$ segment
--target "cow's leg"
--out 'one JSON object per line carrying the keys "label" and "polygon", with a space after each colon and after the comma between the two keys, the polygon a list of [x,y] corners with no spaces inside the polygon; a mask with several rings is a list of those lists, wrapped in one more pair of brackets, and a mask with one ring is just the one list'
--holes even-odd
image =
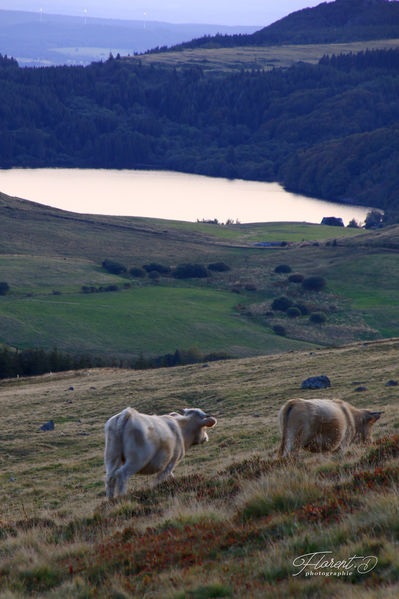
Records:
{"label": "cow's leg", "polygon": [[114,497],[116,481],[116,473],[121,464],[119,456],[117,459],[106,461],[105,465],[106,467],[106,480],[105,484],[106,490],[106,498],[112,498]]}
{"label": "cow's leg", "polygon": [[299,450],[302,445],[302,430],[294,430],[287,432],[284,445],[284,448],[282,452],[282,457],[289,457],[292,459],[296,458]]}
{"label": "cow's leg", "polygon": [[134,474],[138,472],[144,467],[145,463],[144,461],[136,462],[127,461],[124,465],[119,468],[115,474],[116,480],[117,491],[119,495],[124,495],[126,491],[126,484],[129,477]]}
{"label": "cow's leg", "polygon": [[172,472],[175,466],[176,466],[176,463],[173,459],[172,461],[168,463],[168,464],[164,470],[159,473],[156,478],[154,484],[159,484],[161,483],[168,478],[174,478],[173,472]]}

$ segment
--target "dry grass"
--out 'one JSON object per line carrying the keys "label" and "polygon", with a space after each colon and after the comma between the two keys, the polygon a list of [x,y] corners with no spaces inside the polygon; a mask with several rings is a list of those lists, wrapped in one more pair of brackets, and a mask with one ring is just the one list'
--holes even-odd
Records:
{"label": "dry grass", "polygon": [[[0,538],[0,595],[9,599],[32,596],[56,599],[92,597],[175,599],[217,597],[346,597],[374,599],[377,593],[393,598],[398,588],[399,572],[397,545],[399,539],[397,481],[399,408],[397,387],[385,387],[386,380],[398,378],[398,339],[330,349],[216,363],[152,371],[92,370],[0,383],[3,425],[0,442]],[[193,405],[214,413],[219,420],[206,446],[193,448],[176,471],[176,479],[152,489],[149,477],[132,477],[126,498],[105,501],[103,482],[103,424],[108,417],[128,405],[147,412],[161,413]],[[357,406],[386,410],[374,431],[375,438],[391,437],[370,448],[354,446],[342,456],[300,454],[294,464],[274,458],[279,441],[276,413],[284,401],[295,396],[341,397]],[[350,579],[294,576],[293,559],[301,554],[330,549],[339,560],[354,555],[377,555],[379,565],[369,575],[357,575]],[[300,391],[301,380],[314,374],[327,374],[333,387],[322,391]],[[55,420],[55,431],[39,432],[39,426],[51,418]],[[368,388],[364,393],[353,392],[358,381]]]}
{"label": "dry grass", "polygon": [[189,49],[179,51],[142,55],[137,58],[128,58],[129,61],[140,61],[144,64],[156,64],[178,68],[200,66],[206,71],[232,71],[244,69],[261,69],[267,70],[277,67],[288,67],[296,62],[301,61],[312,63],[317,63],[323,55],[329,54],[354,53],[370,49],[396,48],[399,44],[399,40],[393,39],[391,40],[375,40],[364,42],[358,42],[334,44],[316,44],[249,47],[217,48],[209,49],[205,48]]}

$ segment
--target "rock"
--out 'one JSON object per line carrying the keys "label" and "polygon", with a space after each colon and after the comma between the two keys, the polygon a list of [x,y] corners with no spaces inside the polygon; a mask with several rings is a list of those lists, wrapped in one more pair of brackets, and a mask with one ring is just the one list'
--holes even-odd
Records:
{"label": "rock", "polygon": [[69,391],[73,391],[74,389],[73,385],[72,387],[71,385],[68,389]]}
{"label": "rock", "polygon": [[47,431],[51,431],[55,429],[54,420],[51,420],[41,426],[39,430]]}
{"label": "rock", "polygon": [[310,377],[302,382],[301,387],[301,389],[318,389],[327,388],[331,386],[331,385],[330,381],[328,377],[324,375],[319,375],[321,376]]}
{"label": "rock", "polygon": [[360,392],[367,391],[367,387],[363,386],[359,386],[354,389],[355,392]]}
{"label": "rock", "polygon": [[385,386],[396,386],[398,385],[398,381],[394,380],[390,380],[386,382]]}

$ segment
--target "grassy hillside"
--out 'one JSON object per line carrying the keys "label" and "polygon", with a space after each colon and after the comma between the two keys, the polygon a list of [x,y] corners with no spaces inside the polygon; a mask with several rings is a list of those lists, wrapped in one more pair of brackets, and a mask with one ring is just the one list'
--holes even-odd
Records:
{"label": "grassy hillside", "polygon": [[399,39],[379,39],[362,42],[303,44],[305,43],[291,44],[287,43],[277,46],[268,45],[264,46],[239,46],[231,48],[227,47],[198,47],[145,54],[138,57],[131,57],[124,60],[135,62],[140,61],[144,64],[162,65],[179,69],[183,68],[200,66],[204,71],[226,72],[244,69],[251,69],[270,70],[277,67],[289,67],[299,61],[315,64],[325,55],[355,53],[370,49],[382,49],[397,48],[399,44]]}
{"label": "grassy hillside", "polygon": [[[398,387],[385,385],[389,379],[398,379],[398,339],[381,342],[215,363],[206,368],[199,365],[152,371],[91,370],[0,383],[0,397],[4,426],[0,444],[3,458],[0,462],[0,572],[0,594],[13,599],[31,596],[56,599],[145,597],[163,599],[226,597],[365,598],[396,597],[399,591],[397,482],[398,478]],[[206,446],[193,448],[176,470],[176,480],[152,489],[151,477],[131,478],[127,497],[106,502],[103,485],[103,425],[107,418],[128,405],[147,412],[162,413],[194,405],[212,413],[219,421]],[[380,441],[369,447],[353,446],[342,456],[300,454],[295,464],[274,458],[280,440],[276,421],[279,408],[288,398],[299,397],[340,397],[359,407],[385,410],[382,419],[374,426],[374,438]],[[293,559],[305,553],[332,550],[335,561],[349,559],[352,555],[375,556],[379,563],[368,575],[352,569],[349,577],[296,575]],[[324,373],[331,379],[332,388],[318,392],[299,390],[303,378]],[[37,429],[52,417],[56,429],[46,433]],[[361,393],[355,391],[359,385],[367,388]]]}
{"label": "grassy hillside", "polygon": [[[240,225],[221,225],[140,218],[82,215],[70,213],[2,195],[0,199],[0,279],[11,285],[9,294],[0,298],[0,342],[20,348],[39,347],[50,350],[55,346],[69,352],[134,358],[141,354],[155,356],[195,346],[203,352],[224,351],[234,356],[256,355],[322,345],[332,345],[399,335],[399,315],[396,298],[399,281],[399,264],[395,250],[397,227],[369,233],[363,230],[301,223],[260,223]],[[221,261],[231,269],[225,272],[213,272],[205,279],[178,280],[169,275],[154,281],[110,274],[100,266],[105,258],[115,259],[130,269],[155,261],[173,268],[184,262],[208,264]],[[328,320],[324,325],[313,325],[306,314],[298,318],[289,318],[286,313],[270,309],[273,299],[285,295],[295,304],[305,305],[309,312],[324,312]],[[273,271],[279,264],[287,264],[292,272],[307,277],[317,275],[325,278],[327,286],[321,293],[305,292],[301,284],[290,282],[289,274],[278,274]],[[117,286],[118,292],[82,293],[82,286],[103,289],[110,285]],[[256,247],[258,242],[285,242],[284,246],[269,248]],[[274,328],[278,325],[284,327],[286,335],[275,335]]]}
{"label": "grassy hillside", "polygon": [[223,35],[207,36],[177,45],[172,47],[172,51],[190,48],[221,48],[230,47],[293,44],[309,44],[351,42],[361,40],[368,40],[397,38],[399,34],[398,22],[399,12],[399,7],[396,1],[392,2],[388,0],[337,0],[333,2],[323,2],[316,6],[296,11],[281,19],[249,35]]}
{"label": "grassy hillside", "polygon": [[[287,275],[275,275],[274,268],[287,259],[293,271],[298,270],[306,275],[326,274],[336,262],[341,270],[346,262],[364,254],[363,247],[356,251],[331,244],[365,236],[363,230],[298,223],[280,223],[237,225],[220,225],[139,218],[96,216],[74,214],[2,195],[0,199],[0,224],[1,242],[0,265],[1,279],[11,285],[9,294],[0,298],[0,342],[20,348],[41,347],[50,350],[55,346],[64,351],[135,358],[142,352],[149,357],[195,346],[203,352],[226,351],[235,357],[295,349],[313,344],[328,344],[375,337],[379,331],[367,324],[363,316],[350,314],[345,301],[345,288],[337,298],[333,288],[322,294],[306,296],[297,285],[288,283]],[[184,262],[207,264],[222,261],[231,269],[223,273],[212,273],[204,280],[189,279],[181,281],[168,276],[153,282],[147,277],[142,279],[110,274],[100,266],[105,258],[119,261],[129,269],[156,261],[171,267]],[[332,314],[325,328],[310,326],[307,318],[291,321],[282,313],[269,314],[273,298],[286,293],[297,301],[306,300],[315,311],[320,306]],[[102,289],[115,284],[120,291],[82,294],[82,286]],[[269,249],[256,247],[256,242],[286,242],[286,246]],[[276,336],[272,327],[282,323],[287,327],[287,336]],[[373,267],[379,269],[378,260]]]}

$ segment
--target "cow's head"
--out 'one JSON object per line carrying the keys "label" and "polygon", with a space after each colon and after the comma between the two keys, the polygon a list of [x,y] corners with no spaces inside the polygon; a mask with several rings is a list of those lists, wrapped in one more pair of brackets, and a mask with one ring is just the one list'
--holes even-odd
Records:
{"label": "cow's head", "polygon": [[373,411],[364,409],[363,412],[363,416],[362,420],[361,429],[358,433],[362,442],[369,443],[371,440],[371,429],[373,425],[380,417],[383,411]]}
{"label": "cow's head", "polygon": [[190,436],[190,445],[201,444],[208,441],[208,435],[205,429],[214,427],[217,423],[217,419],[199,409],[195,408],[189,408],[182,411],[183,418],[185,422],[185,429],[187,433],[187,436]]}

